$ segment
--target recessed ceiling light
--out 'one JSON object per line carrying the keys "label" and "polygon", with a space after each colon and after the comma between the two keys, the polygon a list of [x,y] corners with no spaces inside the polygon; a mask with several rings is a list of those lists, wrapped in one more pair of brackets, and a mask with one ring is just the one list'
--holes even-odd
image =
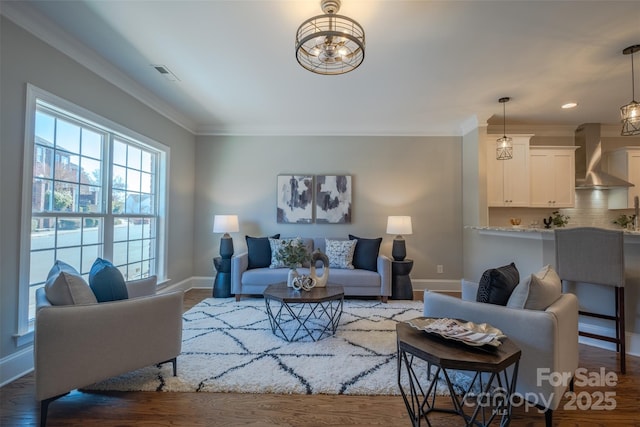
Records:
{"label": "recessed ceiling light", "polygon": [[560,107],[563,109],[571,109],[577,107],[578,104],[574,102],[569,102],[564,104]]}

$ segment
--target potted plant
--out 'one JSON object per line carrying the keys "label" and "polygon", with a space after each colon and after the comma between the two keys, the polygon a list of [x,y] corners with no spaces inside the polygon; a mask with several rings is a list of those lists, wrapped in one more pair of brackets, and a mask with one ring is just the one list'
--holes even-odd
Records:
{"label": "potted plant", "polygon": [[302,266],[310,261],[311,257],[301,239],[298,238],[284,241],[283,243],[275,254],[276,259],[290,269],[288,275],[287,286],[292,287],[293,279],[298,276],[297,268]]}

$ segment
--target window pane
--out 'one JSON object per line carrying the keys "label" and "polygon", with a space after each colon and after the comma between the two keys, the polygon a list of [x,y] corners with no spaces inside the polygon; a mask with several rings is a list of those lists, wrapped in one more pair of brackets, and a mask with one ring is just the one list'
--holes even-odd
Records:
{"label": "window pane", "polygon": [[61,247],[76,246],[81,244],[81,218],[59,218],[57,225],[58,230],[57,235],[57,247]]}
{"label": "window pane", "polygon": [[101,169],[102,165],[100,161],[87,157],[81,157],[81,164],[82,168],[81,177],[81,182],[87,184],[100,185],[102,178],[101,173]]}
{"label": "window pane", "polygon": [[86,128],[82,128],[82,140],[81,153],[83,156],[87,156],[91,157],[95,159],[102,159],[102,136],[101,134]]}
{"label": "window pane", "polygon": [[57,119],[56,132],[56,139],[55,143],[57,148],[62,148],[72,153],[79,154],[80,152],[80,127],[64,120]]}
{"label": "window pane", "polygon": [[54,151],[51,148],[40,145],[35,145],[34,158],[33,177],[46,178],[53,178],[53,155]]}
{"label": "window pane", "polygon": [[137,263],[129,264],[127,270],[127,276],[124,278],[127,280],[133,280],[140,279],[142,276],[142,263],[140,262],[135,262]]}
{"label": "window pane", "polygon": [[35,120],[35,129],[36,143],[43,143],[47,142],[53,145],[54,141],[55,121],[54,117],[41,111],[36,111]]}
{"label": "window pane", "polygon": [[123,241],[127,240],[128,232],[128,226],[127,222],[120,218],[114,218],[114,241]]}
{"label": "window pane", "polygon": [[124,213],[126,192],[122,191],[114,190],[112,193],[112,214],[119,214]]}
{"label": "window pane", "polygon": [[142,266],[141,273],[140,277],[147,277],[151,275],[151,262],[147,260],[141,263]]}
{"label": "window pane", "polygon": [[127,178],[126,182],[127,186],[127,190],[137,192],[141,191],[140,190],[140,172],[136,170],[128,169],[127,170]]}
{"label": "window pane", "polygon": [[122,189],[126,189],[126,168],[118,166],[114,166],[112,170],[113,176],[112,184],[114,188]]}
{"label": "window pane", "polygon": [[48,218],[36,217],[32,219],[31,244],[31,250],[36,250],[55,247],[55,233],[56,229],[55,226],[56,222],[55,218]]}
{"label": "window pane", "polygon": [[155,169],[155,164],[154,160],[156,156],[146,151],[143,151],[142,154],[142,168],[141,166],[142,171],[149,172],[153,172]]}
{"label": "window pane", "polygon": [[140,240],[131,240],[133,241],[129,241],[128,254],[128,260],[129,262],[136,261],[140,261],[142,258],[142,241]]}
{"label": "window pane", "polygon": [[149,238],[154,237],[155,227],[155,222],[154,218],[146,218],[144,223],[143,226],[143,230],[142,237],[145,238]]}
{"label": "window pane", "polygon": [[30,268],[30,273],[29,280],[30,284],[44,283],[46,281],[48,273],[52,266],[55,260],[55,250],[48,250],[46,251],[35,251],[31,253]]}
{"label": "window pane", "polygon": [[141,167],[141,155],[142,153],[140,149],[131,145],[128,146],[128,151],[127,166],[130,168],[134,168],[140,171]]}
{"label": "window pane", "polygon": [[127,242],[120,242],[118,243],[114,243],[113,250],[113,259],[112,261],[114,265],[119,266],[127,264]]}
{"label": "window pane", "polygon": [[103,231],[102,226],[103,221],[102,218],[84,218],[83,237],[83,244],[93,244],[102,243],[102,235]]}
{"label": "window pane", "polygon": [[146,173],[142,173],[141,176],[141,185],[140,190],[144,193],[152,193],[152,179],[153,175]]}
{"label": "window pane", "polygon": [[130,214],[135,214],[140,213],[140,194],[127,192],[125,207],[125,213]]}
{"label": "window pane", "polygon": [[55,174],[54,178],[57,180],[62,180],[72,182],[79,182],[79,157],[65,152],[56,150],[55,153]]}
{"label": "window pane", "polygon": [[53,185],[53,181],[47,180],[38,179],[34,179],[32,189],[32,212],[41,212],[51,210],[50,202],[51,196],[51,189]]}
{"label": "window pane", "polygon": [[[81,247],[73,247],[71,248],[58,249],[56,259],[64,262],[73,266],[76,270],[80,270],[81,266]],[[48,268],[50,268],[50,264]]]}
{"label": "window pane", "polygon": [[150,259],[152,256],[152,247],[151,247],[154,241],[155,240],[151,240],[145,239],[142,244],[142,259]]}
{"label": "window pane", "polygon": [[113,163],[118,165],[127,166],[126,156],[127,158],[127,146],[123,143],[117,140],[114,140],[113,151]]}
{"label": "window pane", "polygon": [[80,185],[80,193],[78,202],[80,211],[83,212],[99,213],[102,212],[101,201],[101,191],[100,187],[84,185]]}
{"label": "window pane", "polygon": [[141,239],[142,237],[142,231],[144,219],[138,218],[131,218],[129,221],[129,238],[130,240],[137,239]]}
{"label": "window pane", "polygon": [[[52,205],[52,211],[67,212],[75,211],[75,196],[78,191],[78,185],[60,182],[55,182]],[[49,205],[49,201],[45,201],[46,205]]]}
{"label": "window pane", "polygon": [[101,257],[101,245],[94,245],[90,246],[82,246],[82,270],[79,272],[82,274],[88,274],[90,271],[92,266],[96,259],[96,258]]}

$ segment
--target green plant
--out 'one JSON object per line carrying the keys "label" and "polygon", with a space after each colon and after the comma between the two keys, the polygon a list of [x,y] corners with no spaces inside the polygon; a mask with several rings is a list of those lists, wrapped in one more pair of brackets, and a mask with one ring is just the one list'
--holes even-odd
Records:
{"label": "green plant", "polygon": [[568,224],[570,217],[566,215],[561,214],[559,211],[555,211],[551,213],[553,214],[552,221],[553,225],[559,228],[565,227]]}
{"label": "green plant", "polygon": [[635,217],[635,215],[627,216],[629,215],[622,214],[620,215],[619,215],[617,219],[613,221],[613,223],[618,225],[623,228],[627,228],[629,224],[633,224]]}
{"label": "green plant", "polygon": [[278,261],[281,262],[289,268],[294,269],[301,266],[305,263],[310,261],[311,257],[301,239],[292,239],[284,241],[282,245],[276,253],[275,256]]}

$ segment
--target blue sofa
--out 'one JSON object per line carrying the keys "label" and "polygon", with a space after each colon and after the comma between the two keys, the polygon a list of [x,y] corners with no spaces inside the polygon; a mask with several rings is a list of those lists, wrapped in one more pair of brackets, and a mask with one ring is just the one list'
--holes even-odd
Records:
{"label": "blue sofa", "polygon": [[[344,286],[345,296],[376,296],[386,303],[391,294],[391,260],[388,256],[377,254],[377,272],[364,269],[344,269],[330,268],[328,283]],[[249,269],[249,256],[248,251],[233,255],[231,262],[231,293],[235,294],[236,300],[240,300],[243,295],[261,295],[268,285],[287,281],[288,268],[273,268],[265,267]],[[320,238],[302,238],[304,244],[312,251],[318,249],[325,254],[325,237]],[[301,274],[309,274],[309,268],[298,268],[297,271]],[[317,275],[323,274],[322,268],[317,268]],[[331,240],[346,240],[335,238]]]}

